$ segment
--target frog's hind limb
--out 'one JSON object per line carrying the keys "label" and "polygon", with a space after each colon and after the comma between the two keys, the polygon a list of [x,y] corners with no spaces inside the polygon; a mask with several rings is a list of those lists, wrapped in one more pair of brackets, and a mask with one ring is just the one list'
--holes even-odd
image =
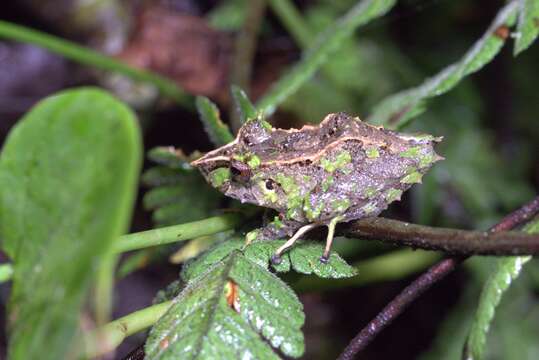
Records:
{"label": "frog's hind limb", "polygon": [[329,260],[330,253],[335,231],[336,225],[343,219],[341,216],[337,216],[330,221],[327,226],[328,228],[328,232],[327,236],[325,249],[323,254],[320,258],[320,262],[326,264]]}
{"label": "frog's hind limb", "polygon": [[280,264],[282,260],[281,255],[284,251],[291,247],[300,237],[310,230],[318,226],[319,226],[319,224],[313,223],[314,224],[309,224],[301,227],[297,231],[288,241],[279,248],[278,248],[274,254],[271,259],[272,263],[276,265]]}

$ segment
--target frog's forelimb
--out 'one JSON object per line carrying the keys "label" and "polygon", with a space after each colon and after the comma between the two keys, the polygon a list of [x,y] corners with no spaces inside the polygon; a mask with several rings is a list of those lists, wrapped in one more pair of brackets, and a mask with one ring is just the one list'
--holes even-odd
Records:
{"label": "frog's forelimb", "polygon": [[300,237],[310,230],[318,226],[318,224],[314,223],[313,224],[309,224],[302,227],[284,244],[279,248],[278,248],[274,254],[271,259],[272,263],[277,265],[281,263],[282,259],[281,258],[281,254],[286,250],[292,246]]}
{"label": "frog's forelimb", "polygon": [[[272,263],[277,265],[282,261],[281,257],[282,253],[288,249],[293,246],[296,241],[307,232],[314,228],[319,226],[321,224],[313,223],[301,227],[297,231],[288,241],[279,248],[275,252],[271,259]],[[334,218],[327,224],[328,232],[325,249],[323,254],[320,258],[320,262],[325,264],[328,262],[331,250],[332,243],[334,238],[336,224],[344,219],[340,216]]]}
{"label": "frog's forelimb", "polygon": [[341,221],[342,221],[343,217],[339,216],[334,218],[329,222],[327,226],[328,228],[328,232],[327,236],[325,249],[323,254],[320,258],[320,262],[324,263],[325,264],[328,262],[331,250],[332,242],[333,242],[336,225]]}

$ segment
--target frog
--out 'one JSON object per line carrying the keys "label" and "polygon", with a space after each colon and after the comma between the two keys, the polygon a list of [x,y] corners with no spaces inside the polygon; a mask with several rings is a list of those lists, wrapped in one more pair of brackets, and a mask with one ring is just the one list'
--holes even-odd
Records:
{"label": "frog", "polygon": [[257,117],[244,124],[233,141],[206,154],[191,164],[198,169],[209,184],[226,195],[240,201],[275,210],[277,214],[272,221],[246,235],[247,244],[256,239],[266,240],[288,238],[286,242],[276,250],[271,259],[274,264],[280,264],[282,254],[307,232],[317,227],[324,226],[328,228],[325,247],[320,259],[323,264],[328,262],[337,224],[379,215],[391,203],[401,199],[402,194],[415,184],[421,182],[422,178],[433,165],[444,158],[436,153],[434,147],[443,138],[425,134],[406,134],[372,125],[344,112],[328,114],[318,125],[305,125],[300,129],[283,129],[275,128],[263,118]]}

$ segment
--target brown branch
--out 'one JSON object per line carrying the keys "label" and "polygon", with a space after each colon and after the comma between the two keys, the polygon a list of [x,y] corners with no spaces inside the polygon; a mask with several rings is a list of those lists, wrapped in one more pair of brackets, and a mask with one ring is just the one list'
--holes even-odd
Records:
{"label": "brown branch", "polygon": [[[408,286],[388,304],[384,308],[377,316],[354,337],[338,358],[338,360],[350,360],[354,358],[356,354],[365,348],[376,336],[380,332],[397,318],[413,301],[419,297],[432,286],[454,270],[467,257],[451,257],[443,260],[433,266]],[[505,217],[497,224],[490,229],[490,232],[506,231],[526,222],[539,212],[539,196],[519,209]]]}
{"label": "brown branch", "polygon": [[[450,255],[468,256],[475,255],[490,255],[501,256],[524,255],[539,255],[539,235],[531,235],[516,231],[500,231],[501,227],[497,225],[496,232],[490,231],[470,231],[455,229],[431,227],[414,224],[383,218],[369,218],[356,221],[350,224],[344,232],[345,236],[350,237],[388,242],[398,245],[403,245],[421,249],[442,251]],[[512,217],[506,221],[510,225],[521,217]]]}

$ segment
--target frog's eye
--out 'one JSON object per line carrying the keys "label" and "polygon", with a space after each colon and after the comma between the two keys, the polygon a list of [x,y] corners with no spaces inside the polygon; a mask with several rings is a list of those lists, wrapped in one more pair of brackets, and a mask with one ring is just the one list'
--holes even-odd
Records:
{"label": "frog's eye", "polygon": [[235,182],[245,183],[249,181],[251,177],[251,170],[249,166],[248,165],[238,161],[232,161],[230,164],[230,170],[232,178]]}
{"label": "frog's eye", "polygon": [[271,179],[267,179],[265,182],[265,188],[270,191],[275,189],[277,184]]}

